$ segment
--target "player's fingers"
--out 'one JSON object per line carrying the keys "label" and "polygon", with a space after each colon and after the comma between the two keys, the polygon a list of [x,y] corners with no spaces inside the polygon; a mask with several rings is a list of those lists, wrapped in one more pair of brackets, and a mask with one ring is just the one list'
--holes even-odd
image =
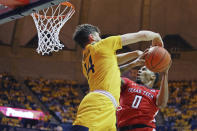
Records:
{"label": "player's fingers", "polygon": [[170,68],[172,64],[172,60],[171,60],[168,66],[168,70]]}
{"label": "player's fingers", "polygon": [[168,72],[172,64],[172,60],[171,60],[168,66],[165,70],[164,72]]}
{"label": "player's fingers", "polygon": [[147,54],[148,53],[150,48],[147,48],[144,52],[144,54]]}
{"label": "player's fingers", "polygon": [[144,64],[146,62],[144,61],[146,60],[142,59],[139,61]]}
{"label": "player's fingers", "polygon": [[144,66],[145,62],[145,60],[143,59],[139,59],[138,62],[138,66]]}
{"label": "player's fingers", "polygon": [[139,56],[143,54],[143,51],[138,50],[137,52]]}
{"label": "player's fingers", "polygon": [[140,58],[143,59],[144,59],[147,54],[149,50],[149,49],[150,48],[146,49],[143,53]]}

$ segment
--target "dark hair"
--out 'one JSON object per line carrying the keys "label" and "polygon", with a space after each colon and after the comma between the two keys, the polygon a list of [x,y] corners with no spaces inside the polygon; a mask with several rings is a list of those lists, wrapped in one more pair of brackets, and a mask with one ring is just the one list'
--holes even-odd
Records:
{"label": "dark hair", "polygon": [[100,34],[100,30],[98,29],[99,28],[90,24],[81,24],[83,25],[79,25],[77,26],[75,31],[73,35],[73,40],[77,43],[75,44],[79,44],[82,48],[85,48],[87,42],[89,42],[89,35],[96,32]]}

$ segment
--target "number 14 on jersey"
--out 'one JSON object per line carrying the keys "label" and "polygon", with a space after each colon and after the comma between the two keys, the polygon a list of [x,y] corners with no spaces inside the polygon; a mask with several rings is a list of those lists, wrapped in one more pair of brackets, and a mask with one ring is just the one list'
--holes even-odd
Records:
{"label": "number 14 on jersey", "polygon": [[93,64],[91,55],[90,54],[88,64],[86,63],[84,64],[84,68],[85,67],[88,78],[89,80],[89,73],[91,70],[93,74],[95,72],[94,68],[94,64]]}

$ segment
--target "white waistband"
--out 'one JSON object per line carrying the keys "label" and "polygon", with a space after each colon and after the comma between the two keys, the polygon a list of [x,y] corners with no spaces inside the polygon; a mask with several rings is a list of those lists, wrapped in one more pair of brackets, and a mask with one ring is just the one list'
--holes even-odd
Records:
{"label": "white waistband", "polygon": [[92,92],[97,92],[102,94],[108,97],[112,102],[116,110],[117,106],[118,108],[118,103],[117,102],[111,93],[108,92],[104,90],[96,90]]}

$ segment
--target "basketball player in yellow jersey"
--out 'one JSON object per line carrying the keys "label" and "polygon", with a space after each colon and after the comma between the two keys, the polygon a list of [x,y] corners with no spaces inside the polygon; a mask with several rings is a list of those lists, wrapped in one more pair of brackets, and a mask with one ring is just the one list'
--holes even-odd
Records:
{"label": "basketball player in yellow jersey", "polygon": [[[83,48],[83,55],[82,62],[83,72],[88,81],[90,91],[84,98],[81,102],[79,106],[77,114],[76,119],[73,124],[72,131],[116,131],[116,108],[119,104],[120,90],[121,79],[120,78],[120,73],[117,60],[116,51],[126,45],[134,43],[141,41],[148,41],[152,40],[154,41],[152,45],[157,44],[163,44],[160,35],[156,33],[149,31],[140,31],[136,33],[132,33],[116,36],[109,37],[105,39],[101,39],[99,35],[100,33],[99,29],[92,25],[88,24],[78,25],[73,36],[74,41],[78,44]],[[120,61],[124,61],[124,57],[120,57]]]}

